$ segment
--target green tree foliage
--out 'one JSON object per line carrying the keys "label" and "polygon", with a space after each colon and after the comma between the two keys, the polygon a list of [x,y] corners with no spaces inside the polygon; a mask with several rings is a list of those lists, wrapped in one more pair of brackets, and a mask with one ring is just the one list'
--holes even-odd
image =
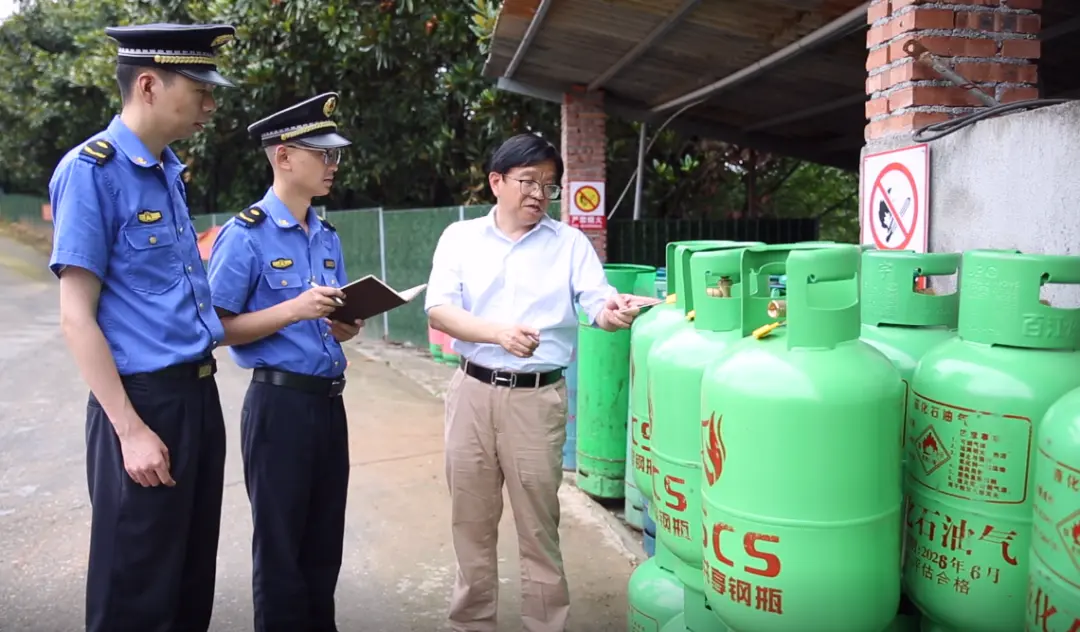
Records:
{"label": "green tree foliage", "polygon": [[[338,121],[353,144],[343,161],[332,196],[322,202],[332,209],[381,205],[390,208],[480,203],[489,200],[483,164],[493,147],[511,134],[530,130],[558,142],[559,105],[498,91],[481,74],[500,4],[492,0],[23,0],[20,11],[0,25],[0,164],[0,188],[43,195],[53,167],[65,151],[105,125],[120,106],[114,78],[115,46],[102,34],[105,25],[155,22],[228,22],[237,26],[239,39],[223,49],[221,71],[238,83],[239,89],[216,91],[219,109],[206,131],[175,147],[189,166],[189,197],[194,213],[230,212],[260,197],[269,183],[269,167],[245,128],[257,119],[320,92],[337,91],[341,96]],[[688,138],[665,128],[653,141],[647,157],[644,191],[646,217],[823,216],[832,227],[825,237],[853,239],[857,184],[852,174],[786,158],[762,154],[707,139]],[[614,216],[632,217],[639,124],[612,119],[608,123],[609,205],[626,190]]]}

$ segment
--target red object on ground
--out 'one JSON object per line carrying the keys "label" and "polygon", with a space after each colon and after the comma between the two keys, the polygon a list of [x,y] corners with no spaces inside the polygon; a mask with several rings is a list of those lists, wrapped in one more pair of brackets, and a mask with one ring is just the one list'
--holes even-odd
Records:
{"label": "red object on ground", "polygon": [[210,256],[212,246],[220,229],[220,226],[212,226],[210,229],[198,234],[197,241],[202,261],[208,261]]}

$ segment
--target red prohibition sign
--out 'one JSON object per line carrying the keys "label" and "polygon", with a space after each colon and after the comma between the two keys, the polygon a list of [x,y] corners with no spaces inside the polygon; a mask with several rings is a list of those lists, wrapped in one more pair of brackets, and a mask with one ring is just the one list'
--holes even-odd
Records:
{"label": "red prohibition sign", "polygon": [[[919,214],[919,206],[920,202],[914,178],[908,168],[901,163],[895,162],[887,165],[880,173],[873,185],[870,198],[871,204],[869,222],[870,220],[871,231],[876,247],[883,250],[903,250],[909,245],[913,237]],[[912,211],[910,224],[906,227],[895,204],[886,191],[882,183],[885,176],[895,171],[900,173],[906,180],[910,187],[912,199]],[[891,248],[883,242],[879,235],[879,231],[884,230],[875,221],[873,202],[877,193],[880,195],[903,238],[900,244]]]}

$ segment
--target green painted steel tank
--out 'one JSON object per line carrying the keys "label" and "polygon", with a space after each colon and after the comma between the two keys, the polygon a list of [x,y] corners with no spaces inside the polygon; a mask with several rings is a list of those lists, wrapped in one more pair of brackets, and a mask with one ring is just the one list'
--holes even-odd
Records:
{"label": "green painted steel tank", "polygon": [[[582,323],[579,328],[578,346],[577,474],[577,486],[589,495],[600,498],[620,499],[624,497],[628,408],[629,402],[630,329],[610,332]],[[627,264],[605,264],[604,268],[609,283],[620,293],[630,293],[648,296],[654,291],[656,267]]]}
{"label": "green painted steel tank", "polygon": [[[957,274],[962,256],[958,253],[916,253],[912,251],[892,251],[866,250],[862,255],[861,281],[862,285],[860,298],[862,319],[861,339],[882,352],[899,369],[905,388],[905,403],[917,363],[927,351],[956,335],[959,293],[940,295],[926,293],[917,289],[916,280],[924,276]],[[900,439],[901,461],[906,473],[906,440],[908,429],[908,415],[905,407],[904,426]]]}
{"label": "green painted steel tank", "polygon": [[631,421],[628,405],[628,413],[626,439],[626,460],[624,470],[624,519],[628,525],[637,530],[642,530],[644,526],[645,498],[635,484],[633,472],[632,443]]}
{"label": "green painted steel tank", "polygon": [[680,614],[667,623],[661,630],[661,632],[691,632],[686,624],[685,615]]}
{"label": "green painted steel tank", "polygon": [[1040,286],[1045,283],[1080,283],[1080,257],[1022,254],[1015,251],[973,250],[962,254],[958,335],[924,354],[913,376],[909,405],[907,504],[907,555],[903,572],[906,592],[924,614],[926,632],[1014,632],[1025,629],[1025,599],[1028,584],[1033,508],[1037,490],[1032,473],[1037,427],[1052,404],[1080,383],[1080,309],[1056,309],[1039,303]]}
{"label": "green painted steel tank", "polygon": [[742,248],[753,244],[730,244],[724,249],[682,252],[687,307],[694,312],[693,326],[680,329],[654,345],[649,355],[649,392],[652,404],[653,500],[658,541],[663,543],[676,555],[675,573],[684,584],[686,600],[684,610],[686,626],[695,632],[725,631],[727,627],[713,614],[706,603],[702,573],[701,516],[701,384],[704,367],[742,337],[740,300],[731,296],[740,281]]}
{"label": "green painted steel tank", "polygon": [[1026,623],[1027,629],[1065,632],[1080,630],[1080,388],[1071,391],[1050,407],[1038,428],[1034,470],[1033,529],[1031,543]]}
{"label": "green painted steel tank", "polygon": [[[634,484],[648,500],[652,487],[651,464],[651,418],[648,399],[648,356],[654,344],[670,335],[677,329],[691,326],[686,320],[686,292],[680,293],[681,273],[678,253],[680,248],[694,249],[719,246],[731,242],[717,241],[684,241],[668,243],[666,249],[666,272],[669,282],[669,292],[664,303],[652,308],[636,318],[631,330],[631,362],[630,366],[631,384],[631,466]],[[655,521],[653,505],[649,501],[647,513]]]}
{"label": "green painted steel tank", "polygon": [[[702,382],[704,573],[707,602],[732,630],[762,632],[825,630],[832,632],[881,632],[893,624],[900,599],[900,453],[895,447],[901,431],[904,388],[898,371],[881,353],[860,340],[859,281],[860,250],[856,245],[792,245],[749,248],[743,254],[740,288],[743,338],[706,368]],[[786,300],[769,298],[768,275],[787,274]]]}
{"label": "green painted steel tank", "polygon": [[661,543],[656,544],[656,555],[642,562],[631,575],[628,585],[628,632],[659,632],[669,621],[682,614],[684,601],[683,586],[674,573],[661,567],[661,561],[667,562],[672,555]]}
{"label": "green painted steel tank", "polygon": [[899,370],[906,387],[910,387],[910,381],[919,360],[929,349],[956,336],[959,303],[959,293],[939,295],[922,292],[916,289],[915,281],[919,276],[957,274],[962,256],[958,253],[917,253],[909,251],[892,251],[870,250],[862,253],[861,290],[861,339],[875,347],[889,358]]}

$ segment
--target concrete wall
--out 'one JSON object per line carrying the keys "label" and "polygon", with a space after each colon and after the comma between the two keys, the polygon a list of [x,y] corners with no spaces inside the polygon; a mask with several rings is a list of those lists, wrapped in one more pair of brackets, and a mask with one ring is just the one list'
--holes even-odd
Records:
{"label": "concrete wall", "polygon": [[[934,252],[955,252],[979,248],[1014,248],[1027,253],[1080,255],[1080,101],[987,119],[930,143],[930,250]],[[1080,307],[1080,286],[1055,286],[1042,294],[1058,307]],[[904,136],[869,142],[864,154],[910,145],[912,141]]]}

